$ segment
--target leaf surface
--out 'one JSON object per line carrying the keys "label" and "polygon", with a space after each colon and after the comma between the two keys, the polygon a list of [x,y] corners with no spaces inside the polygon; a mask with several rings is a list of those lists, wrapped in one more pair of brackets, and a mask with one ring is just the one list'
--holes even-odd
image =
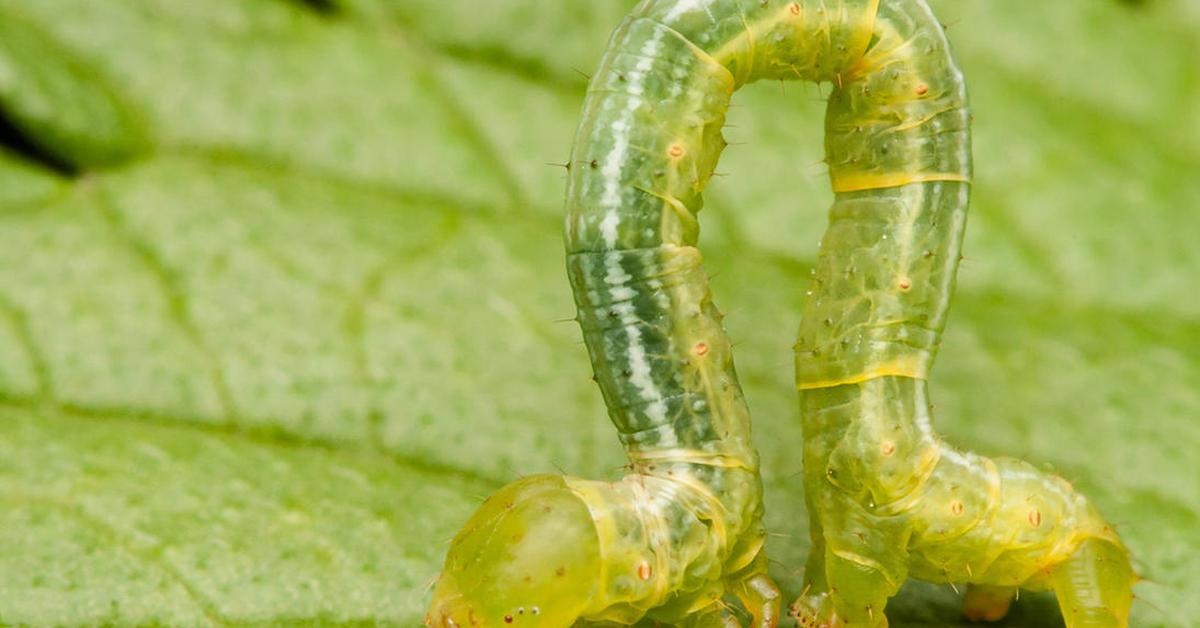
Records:
{"label": "leaf surface", "polygon": [[[588,369],[564,272],[559,215],[565,162],[587,79],[629,0],[479,3],[371,0],[157,1],[141,3],[0,0],[0,274],[0,624],[223,625],[296,623],[418,625],[448,542],[481,498],[521,474],[562,470],[588,477],[615,477],[624,461]],[[1200,178],[1200,14],[1183,0],[1141,4],[1071,0],[1022,11],[992,2],[943,0],[936,7],[958,48],[973,96],[978,177],[959,291],[933,382],[939,429],[957,444],[1046,464],[1077,483],[1122,530],[1147,581],[1138,587],[1137,626],[1183,626],[1200,613],[1195,574],[1200,573],[1200,296],[1195,289],[1200,270]],[[820,162],[821,100],[828,86],[762,84],[738,94],[726,134],[732,142],[704,211],[706,264],[733,338],[763,460],[774,574],[794,597],[808,547],[790,347],[830,194]],[[894,626],[958,626],[958,595],[948,587],[912,584],[888,608]],[[1060,626],[1052,598],[1023,595],[1005,626]]]}

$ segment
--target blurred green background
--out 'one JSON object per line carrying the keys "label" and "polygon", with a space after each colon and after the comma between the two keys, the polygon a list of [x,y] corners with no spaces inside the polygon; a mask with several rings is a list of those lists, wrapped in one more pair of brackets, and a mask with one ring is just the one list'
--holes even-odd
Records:
{"label": "blurred green background", "polygon": [[[630,0],[139,0],[0,0],[0,624],[221,625],[296,623],[418,625],[449,540],[482,497],[521,474],[559,470],[590,477],[617,477],[622,460],[574,324],[559,232],[564,171],[547,163],[566,161],[586,79]],[[1138,587],[1134,626],[1194,626],[1200,613],[1200,5],[1194,0],[940,0],[934,3],[960,55],[974,103],[977,180],[959,291],[933,382],[939,427],[955,444],[1050,465],[1090,495],[1126,538],[1147,581]],[[790,346],[830,194],[821,161],[822,87],[769,83],[739,92],[726,134],[732,143],[708,194],[703,241],[718,302],[726,311],[763,458],[774,574],[794,596],[807,546]],[[958,625],[958,594],[949,587],[912,585],[887,610],[897,627]],[[1051,598],[1026,595],[1005,626],[1061,626]]]}

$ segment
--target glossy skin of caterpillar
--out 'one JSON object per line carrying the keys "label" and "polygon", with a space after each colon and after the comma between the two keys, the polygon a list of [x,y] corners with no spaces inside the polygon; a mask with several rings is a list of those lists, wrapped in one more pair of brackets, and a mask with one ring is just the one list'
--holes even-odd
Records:
{"label": "glossy skin of caterpillar", "polygon": [[[817,20],[822,31],[870,32],[869,43],[845,58],[819,66],[835,75],[826,118],[826,153],[836,197],[821,247],[796,346],[797,377],[805,435],[804,474],[813,545],[806,571],[806,591],[790,610],[801,626],[887,626],[884,607],[906,578],[969,583],[964,614],[976,621],[1002,618],[1018,588],[1054,590],[1067,627],[1127,626],[1135,577],[1128,552],[1110,525],[1067,482],[1015,459],[990,459],[954,449],[933,434],[926,380],[941,338],[960,256],[969,192],[970,160],[969,118],[965,88],[942,28],[922,0],[822,2],[827,20]],[[813,66],[803,72],[807,78],[821,78]]]}
{"label": "glossy skin of caterpillar", "polygon": [[[936,346],[953,280],[966,203],[969,158],[965,96],[940,29],[921,0],[644,0],[616,31],[591,84],[572,155],[565,232],[569,275],[597,381],[630,457],[633,473],[614,483],[555,476],[532,476],[504,488],[481,506],[453,542],[426,621],[432,626],[627,625],[645,617],[674,626],[735,626],[719,599],[731,592],[751,611],[754,626],[776,625],[779,593],[766,575],[760,482],[746,408],[696,245],[701,194],[725,145],[721,131],[732,91],[759,79],[828,81],[835,85],[827,120],[827,155],[838,200],[822,253],[817,287],[807,307],[799,358],[806,424],[806,476],[815,543],[806,595],[792,607],[803,625],[885,625],[884,602],[908,575],[1001,583],[1002,589],[972,589],[968,612],[996,613],[1020,574],[1040,570],[1064,600],[1102,598],[1116,616],[1127,608],[1130,573],[1120,541],[1103,527],[1090,536],[1093,511],[1048,506],[1066,488],[1014,465],[994,466],[945,448],[928,432],[923,379]],[[1037,524],[1005,538],[1000,504],[1015,503],[1020,485],[1040,504]],[[1022,552],[1028,538],[1059,530],[1053,552]],[[853,460],[841,445],[886,452]],[[917,316],[915,324],[888,318],[892,314]],[[949,514],[937,514],[938,486]],[[970,524],[952,529],[952,516]]]}
{"label": "glossy skin of caterpillar", "polygon": [[697,244],[700,195],[725,145],[720,130],[738,76],[709,53],[745,33],[742,10],[762,10],[753,3],[721,2],[702,20],[686,9],[689,2],[648,1],[639,5],[613,35],[599,69],[592,78],[572,154],[566,203],[565,239],[568,273],[595,376],[631,463],[632,472],[616,483],[537,475],[510,485],[484,503],[453,542],[426,621],[433,626],[513,626],[629,625],[645,618],[671,626],[726,627],[738,625],[721,598],[737,596],[760,628],[774,628],[780,619],[781,594],[767,575],[758,459],[750,438],[750,417],[733,365],[731,347],[712,299]]}

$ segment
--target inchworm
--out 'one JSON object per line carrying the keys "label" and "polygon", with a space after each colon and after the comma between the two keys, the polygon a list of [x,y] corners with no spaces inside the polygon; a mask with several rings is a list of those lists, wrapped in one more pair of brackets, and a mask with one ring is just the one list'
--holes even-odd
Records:
{"label": "inchworm", "polygon": [[803,626],[886,625],[884,605],[906,577],[979,583],[968,592],[968,615],[1002,615],[1016,585],[1054,587],[1070,626],[1124,625],[1134,579],[1124,546],[1090,506],[1061,481],[1014,461],[991,461],[945,447],[930,431],[924,381],[938,344],[957,267],[969,190],[970,154],[965,88],[940,26],[922,0],[644,0],[616,31],[589,89],[570,164],[565,235],[568,272],[595,375],[634,472],[614,483],[541,475],[510,484],[483,504],[452,543],[426,622],[436,626],[627,624],[646,618],[677,626],[736,626],[721,599],[727,592],[739,598],[761,628],[777,624],[780,595],[766,573],[760,480],[748,413],[696,245],[701,194],[725,145],[721,132],[731,95],[739,86],[761,79],[796,79],[833,83],[826,123],[826,154],[836,198],[802,325],[797,362],[805,426],[805,480],[815,548],[806,571],[807,591],[791,610]]}

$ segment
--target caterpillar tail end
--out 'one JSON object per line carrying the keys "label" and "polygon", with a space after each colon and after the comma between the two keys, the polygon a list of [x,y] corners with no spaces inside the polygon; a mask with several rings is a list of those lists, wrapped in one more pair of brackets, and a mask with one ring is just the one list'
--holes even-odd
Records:
{"label": "caterpillar tail end", "polygon": [[540,475],[524,478],[501,489],[479,507],[452,543],[425,619],[425,626],[442,628],[495,627],[558,627],[572,625],[593,598],[599,582],[600,555],[597,532],[590,513],[583,501],[569,489],[561,476]]}
{"label": "caterpillar tail end", "polygon": [[1081,543],[1067,560],[1055,567],[1047,580],[1055,593],[1067,627],[1072,628],[1126,628],[1129,624],[1129,616],[1133,598],[1133,587],[1139,579],[1133,569],[1128,550],[1118,542],[1102,538],[1092,538]]}

